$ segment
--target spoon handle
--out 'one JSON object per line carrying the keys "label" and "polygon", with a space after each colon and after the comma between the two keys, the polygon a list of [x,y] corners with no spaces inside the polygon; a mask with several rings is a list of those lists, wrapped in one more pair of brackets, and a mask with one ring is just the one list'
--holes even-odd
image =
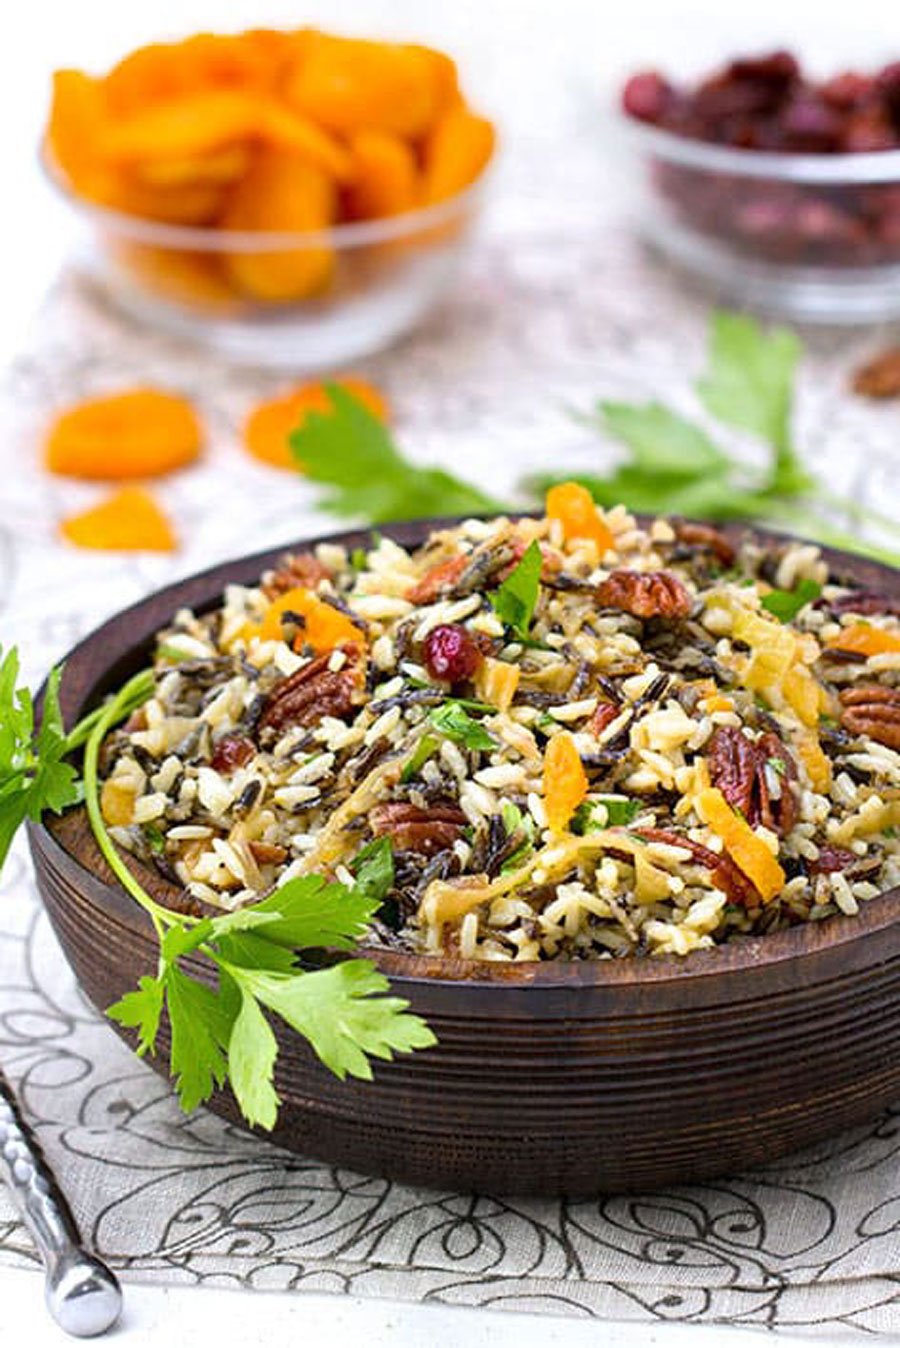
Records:
{"label": "spoon handle", "polygon": [[121,1310],[121,1293],[113,1273],[83,1246],[75,1220],[37,1141],[22,1116],[11,1088],[0,1070],[0,1178],[5,1179],[42,1258],[46,1273],[46,1299],[51,1315],[64,1330],[81,1338],[101,1333],[114,1324]]}

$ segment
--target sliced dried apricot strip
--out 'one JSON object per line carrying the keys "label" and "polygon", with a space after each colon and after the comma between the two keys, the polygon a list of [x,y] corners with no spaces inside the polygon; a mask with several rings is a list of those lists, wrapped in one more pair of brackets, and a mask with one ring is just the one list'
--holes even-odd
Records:
{"label": "sliced dried apricot strip", "polygon": [[203,432],[193,407],[184,398],[151,388],[138,388],[109,396],[85,400],[61,413],[50,428],[45,445],[45,462],[50,471],[64,475],[88,479],[115,479],[155,476],[182,467],[196,458],[202,448]]}
{"label": "sliced dried apricot strip", "polygon": [[492,157],[495,145],[495,132],[491,123],[464,106],[452,107],[441,117],[425,144],[425,200],[430,203],[442,201],[462,191],[476,180]]}
{"label": "sliced dried apricot strip", "polygon": [[549,490],[546,497],[546,513],[549,518],[559,520],[562,526],[563,536],[568,542],[574,539],[589,539],[595,542],[601,556],[615,544],[612,532],[600,516],[596,505],[589,491],[573,481],[556,485]]}
{"label": "sliced dried apricot strip", "polygon": [[585,798],[589,785],[573,736],[566,730],[553,735],[546,746],[543,774],[544,804],[548,825],[552,832],[559,833],[567,830],[573,813]]}
{"label": "sliced dried apricot strip", "polygon": [[699,793],[696,803],[697,810],[701,818],[721,840],[726,853],[742,872],[751,881],[765,904],[774,899],[784,886],[786,879],[785,873],[776,858],[766,844],[749,825],[728,803],[720,790],[711,787]]}
{"label": "sliced dried apricot strip", "polygon": [[888,631],[870,624],[858,623],[845,628],[827,643],[828,649],[835,649],[868,657],[875,655],[900,651],[900,634]]}
{"label": "sliced dried apricot strip", "polygon": [[137,487],[126,487],[114,493],[92,508],[62,521],[60,531],[68,541],[80,547],[104,550],[151,551],[174,551],[177,546],[175,535],[167,518],[152,496],[144,489]]}
{"label": "sliced dried apricot strip", "polygon": [[359,643],[364,640],[362,629],[355,624],[347,614],[321,599],[312,591],[303,586],[289,590],[272,601],[266,611],[259,633],[262,640],[278,640],[283,636],[282,619],[287,614],[296,614],[302,621],[302,628],[295,639],[295,648],[299,650],[309,644],[317,654],[330,651],[343,643],[352,642]]}
{"label": "sliced dried apricot strip", "polygon": [[414,209],[419,203],[421,190],[418,166],[412,149],[404,140],[388,132],[370,130],[357,133],[350,142],[354,166],[354,178],[347,195],[347,203],[351,217],[365,219],[392,216]]}
{"label": "sliced dried apricot strip", "polygon": [[[304,384],[284,394],[258,404],[251,412],[244,426],[243,437],[244,444],[249,453],[261,461],[275,467],[297,471],[299,465],[290,452],[289,437],[303,422],[310,411],[326,413],[332,409],[323,381]],[[333,379],[366,406],[373,414],[385,421],[389,416],[389,408],[383,395],[370,383],[352,374]]]}

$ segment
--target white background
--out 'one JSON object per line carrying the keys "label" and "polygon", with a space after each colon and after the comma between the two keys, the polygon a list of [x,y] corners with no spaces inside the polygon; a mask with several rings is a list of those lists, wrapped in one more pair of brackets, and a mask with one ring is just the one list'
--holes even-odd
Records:
{"label": "white background", "polygon": [[[553,148],[561,137],[580,137],[599,174],[608,171],[608,127],[604,124],[618,79],[633,66],[657,64],[679,73],[741,48],[791,44],[822,71],[850,63],[900,57],[900,4],[895,0],[749,0],[742,6],[726,0],[443,0],[335,0],[292,5],[271,0],[34,0],[6,0],[0,101],[3,177],[0,265],[0,356],[13,354],[65,248],[66,220],[40,179],[35,151],[53,67],[68,65],[101,70],[131,46],[193,30],[317,22],[330,28],[424,39],[446,47],[460,57],[467,86],[503,126],[504,157],[496,196],[495,219],[513,225],[525,212],[577,210],[552,174]],[[162,1341],[189,1348],[210,1342],[247,1345],[288,1341],[288,1336],[381,1348],[418,1348],[430,1339],[442,1345],[501,1348],[581,1348],[601,1342],[611,1348],[650,1344],[662,1348],[759,1342],[758,1334],[674,1326],[601,1327],[595,1323],[303,1295],[297,1297],[142,1287],[128,1288],[126,1323],[115,1339],[134,1348]],[[37,1274],[0,1269],[0,1328],[6,1345],[50,1345],[68,1341],[48,1325]],[[553,192],[532,176],[536,148],[545,151]],[[609,212],[618,210],[616,179],[610,174]]]}

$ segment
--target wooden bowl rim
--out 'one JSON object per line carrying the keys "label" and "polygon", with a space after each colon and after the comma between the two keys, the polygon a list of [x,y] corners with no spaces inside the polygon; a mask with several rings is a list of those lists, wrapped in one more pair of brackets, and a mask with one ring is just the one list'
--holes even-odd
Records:
{"label": "wooden bowl rim", "polygon": [[[537,987],[578,989],[668,985],[671,993],[679,986],[690,1001],[691,989],[729,974],[754,975],[819,954],[846,950],[873,939],[899,920],[900,887],[895,887],[862,904],[856,916],[838,915],[772,933],[743,938],[683,957],[674,955],[643,959],[503,963],[430,956],[372,947],[360,947],[398,986],[413,989],[421,983],[504,989]],[[286,553],[327,543],[351,549],[369,543],[375,531],[407,547],[419,545],[432,530],[457,526],[463,517],[454,516],[329,532],[220,562],[164,586],[114,614],[79,641],[65,658],[59,695],[65,724],[72,724],[91,703],[122,683],[139,665],[138,655],[179,607],[201,610],[214,606],[228,583],[249,584]],[[81,870],[90,899],[126,925],[141,925],[145,916],[120,885],[103,883],[66,848],[43,821],[29,825],[33,844],[59,861],[65,861]],[[863,587],[900,598],[900,570],[874,560],[817,544],[833,574]],[[805,539],[743,524],[719,525],[731,538],[750,538],[764,545]],[[514,518],[527,518],[531,512],[511,512]]]}

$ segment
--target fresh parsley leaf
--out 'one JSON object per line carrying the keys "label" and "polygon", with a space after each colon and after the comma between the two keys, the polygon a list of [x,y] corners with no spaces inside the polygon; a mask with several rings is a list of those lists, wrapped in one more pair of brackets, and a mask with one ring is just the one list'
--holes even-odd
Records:
{"label": "fresh parsley leaf", "polygon": [[602,426],[632,449],[632,464],[638,471],[657,477],[688,479],[701,475],[729,473],[731,466],[729,458],[709,437],[703,430],[670,409],[656,402],[638,406],[611,401],[600,404]]}
{"label": "fresh parsley leaf", "polygon": [[576,810],[572,822],[572,832],[583,835],[601,830],[607,827],[617,827],[626,826],[632,822],[641,811],[641,803],[628,797],[612,794],[599,796],[596,800],[583,802]]}
{"label": "fresh parsley leaf", "polygon": [[309,412],[289,440],[291,451],[301,472],[312,481],[333,489],[322,500],[323,507],[335,514],[364,516],[375,522],[414,519],[427,516],[493,512],[501,509],[499,503],[472,485],[441,469],[417,467],[402,455],[386,426],[346,389],[333,383],[324,386],[333,408],[327,413]]}
{"label": "fresh parsley leaf", "polygon": [[526,640],[539,595],[540,577],[543,559],[538,542],[533,539],[515,568],[496,590],[489,594],[490,602],[500,620],[520,639]]}
{"label": "fresh parsley leaf", "polygon": [[142,831],[145,839],[150,850],[154,855],[159,856],[163,855],[165,850],[165,838],[163,833],[156,825],[151,822],[144,825]]}
{"label": "fresh parsley leaf", "polygon": [[780,328],[768,331],[747,315],[714,313],[710,327],[709,368],[696,387],[705,409],[726,424],[761,437],[770,452],[768,466],[761,470],[743,462],[695,424],[660,404],[631,405],[613,402],[600,404],[598,416],[578,420],[599,424],[626,444],[631,454],[608,474],[561,473],[531,477],[523,484],[531,490],[543,492],[556,483],[573,480],[586,487],[598,503],[608,507],[621,503],[638,512],[723,521],[736,518],[771,523],[836,547],[900,566],[900,552],[866,541],[834,525],[827,512],[839,511],[855,523],[868,522],[889,533],[896,530],[896,522],[876,510],[834,493],[806,469],[793,444],[791,422],[795,374],[801,347],[794,335]]}
{"label": "fresh parsley leaf", "polygon": [[123,1027],[138,1029],[138,1057],[154,1052],[158,1030],[165,999],[165,989],[161,977],[142,976],[139,981],[138,988],[128,992],[116,1003],[107,1009],[107,1015]]}
{"label": "fresh parsley leaf", "polygon": [[761,607],[784,623],[790,623],[807,604],[819,597],[822,591],[822,586],[809,578],[800,580],[792,590],[774,589],[761,598]]}
{"label": "fresh parsley leaf", "polygon": [[227,1052],[234,1021],[223,997],[206,985],[183,973],[174,965],[170,965],[163,974],[171,1032],[171,1068],[180,1102],[185,1112],[190,1112],[210,1097],[215,1088],[224,1085],[228,1075]]}
{"label": "fresh parsley leaf", "polygon": [[404,767],[401,774],[401,783],[406,784],[417,776],[424,764],[432,757],[439,747],[439,741],[433,736],[426,734],[422,736]]}
{"label": "fresh parsley leaf", "polygon": [[243,912],[277,916],[254,933],[270,943],[294,949],[328,947],[344,950],[351,949],[367,929],[380,900],[375,900],[361,884],[352,890],[340,884],[327,883],[320,874],[290,878],[264,899]]}
{"label": "fresh parsley leaf", "polygon": [[812,479],[803,469],[792,443],[791,424],[795,371],[802,349],[798,337],[784,328],[767,331],[749,315],[719,311],[712,316],[708,373],[698,381],[697,390],[706,408],[722,422],[752,432],[775,449],[775,458],[769,485],[772,489],[793,493],[807,489]]}
{"label": "fresh parsley leaf", "polygon": [[447,738],[464,747],[475,750],[490,750],[496,748],[496,742],[478,721],[474,720],[457,701],[450,700],[431,711],[429,717],[430,723]]}
{"label": "fresh parsley leaf", "polygon": [[4,861],[15,833],[27,817],[37,821],[46,809],[58,813],[82,799],[75,768],[65,761],[69,746],[63,727],[59,701],[60,669],[51,670],[45,689],[40,729],[35,732],[33,701],[28,690],[18,686],[20,665],[17,651],[13,648],[4,655],[0,647],[0,868]]}
{"label": "fresh parsley leaf", "polygon": [[280,1101],[273,1084],[274,1067],[278,1051],[277,1041],[269,1023],[253,996],[243,992],[240,1010],[235,1020],[228,1046],[228,1072],[231,1085],[243,1115],[250,1124],[270,1130],[275,1126]]}
{"label": "fresh parsley leaf", "polygon": [[500,875],[512,873],[523,865],[533,851],[535,832],[535,825],[531,814],[521,812],[512,802],[504,802],[501,808],[501,817],[508,837],[521,834],[522,840],[518,847],[508,856],[501,866]]}
{"label": "fresh parsley leaf", "polygon": [[423,1020],[407,1011],[408,1003],[402,999],[381,995],[389,991],[389,981],[368,961],[353,959],[327,969],[291,977],[250,970],[234,971],[239,986],[281,1017],[307,1039],[322,1062],[343,1081],[348,1075],[369,1081],[373,1075],[368,1056],[389,1059],[396,1053],[427,1047],[437,1041]]}
{"label": "fresh parsley leaf", "polygon": [[388,836],[381,836],[368,843],[356,856],[350,868],[355,879],[357,888],[375,908],[380,907],[394,885],[394,867],[392,843]]}

